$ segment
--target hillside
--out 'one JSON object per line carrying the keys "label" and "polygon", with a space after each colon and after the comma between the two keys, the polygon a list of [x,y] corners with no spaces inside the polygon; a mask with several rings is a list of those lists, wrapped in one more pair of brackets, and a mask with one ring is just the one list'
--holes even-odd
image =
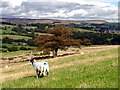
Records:
{"label": "hillside", "polygon": [[50,24],[54,23],[67,24],[74,23],[75,24],[79,24],[83,22],[87,23],[91,23],[89,22],[94,23],[106,23],[106,21],[102,20],[86,20],[84,21],[80,20],[82,21],[78,20],[62,20],[48,19],[28,19],[20,18],[22,19],[18,18],[2,18],[1,20],[0,18],[0,22],[10,22],[16,24],[25,24],[38,23],[46,23]]}
{"label": "hillside", "polygon": [[[25,50],[29,49],[25,47],[31,46],[35,46],[35,42],[34,44],[33,39],[39,35],[50,35],[49,33],[45,31],[46,26],[48,28],[54,27],[55,23],[54,25],[48,24],[39,24],[41,23],[34,24],[30,24],[26,26],[24,25],[18,25],[10,24],[13,22],[11,22],[4,24],[0,24],[0,35],[2,35],[2,37],[0,37],[1,42],[2,40],[3,46],[0,46],[0,51],[5,52],[6,52],[11,48],[13,49],[14,47],[12,46],[17,46],[17,47],[21,45],[21,47],[23,50],[23,45]],[[97,24],[93,24],[93,22],[92,20],[88,22],[90,23],[84,23],[86,22],[79,24],[72,24],[66,25],[61,24],[61,26],[72,27],[72,28],[75,32],[71,35],[72,38],[84,40],[89,39],[90,41],[91,42],[87,45],[112,45],[110,44],[116,45],[120,43],[119,41],[120,33],[118,28],[118,24],[116,23],[110,23],[100,24],[100,22],[96,21]],[[20,21],[21,23],[21,19],[17,19]],[[19,50],[19,47],[18,49],[15,50]],[[86,44],[81,44],[84,45]]]}
{"label": "hillside", "polygon": [[[64,51],[58,50],[58,57],[54,58],[51,58],[52,54],[51,52],[49,55],[42,55],[40,51],[36,51],[35,48],[36,48],[35,44],[33,41],[34,37],[35,38],[39,35],[50,35],[52,34],[46,31],[45,30],[46,27],[51,30],[51,27],[54,27],[54,25],[42,24],[39,23],[37,24],[21,25],[9,24],[14,22],[10,21],[10,23],[6,24],[0,24],[1,31],[0,33],[2,36],[0,39],[2,42],[1,50],[2,52],[2,56],[1,60],[0,69],[2,73],[2,77],[0,77],[0,79],[3,88],[117,88],[118,86],[118,47],[120,34],[116,32],[105,32],[105,31],[117,28],[117,24],[112,23],[114,24],[107,23],[101,24],[101,22],[96,20],[96,24],[93,24],[94,21],[89,21],[89,23],[86,23],[85,21],[80,24],[71,24],[71,25],[75,26],[71,28],[75,31],[69,37],[81,40],[82,40],[81,46],[81,50],[80,48],[75,48],[71,47],[67,49],[69,50]],[[32,66],[28,64],[28,60],[30,59],[31,51],[34,58],[38,61],[46,61],[49,63],[50,67],[50,75],[43,78],[36,79],[35,76],[35,72]],[[16,24],[20,22],[20,23],[24,24],[31,21],[27,21],[18,19],[19,20],[14,20]],[[43,20],[46,24],[47,20]],[[54,21],[49,20],[49,22],[53,22]],[[65,20],[64,23],[68,23]],[[99,30],[101,28],[102,32]],[[58,21],[55,23],[59,23]],[[70,26],[68,25],[68,27],[72,27]]]}
{"label": "hillside", "polygon": [[[27,63],[29,62],[11,63],[6,64],[8,67],[6,70],[5,65],[5,64],[2,65],[1,66],[2,72],[2,76],[0,79],[2,82],[2,87],[5,88],[118,88],[118,46],[112,46],[114,45],[110,46],[98,46],[88,47],[84,47],[80,50],[78,54],[69,55],[55,58],[44,59],[42,60],[39,59],[38,61],[46,61],[49,63],[50,67],[50,74],[47,76],[43,78],[36,79],[35,76],[35,72],[32,66]],[[68,51],[64,52],[66,53],[71,51],[70,50]],[[72,53],[73,51],[73,49],[71,49]]]}

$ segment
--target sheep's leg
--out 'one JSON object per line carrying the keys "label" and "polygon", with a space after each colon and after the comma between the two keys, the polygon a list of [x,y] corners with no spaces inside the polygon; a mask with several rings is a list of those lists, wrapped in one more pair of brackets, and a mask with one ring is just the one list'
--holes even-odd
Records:
{"label": "sheep's leg", "polygon": [[47,70],[46,69],[47,75],[49,75],[49,71]]}
{"label": "sheep's leg", "polygon": [[38,71],[38,77],[40,77],[40,71]]}
{"label": "sheep's leg", "polygon": [[43,78],[43,68],[41,66],[40,70],[40,74]]}
{"label": "sheep's leg", "polygon": [[42,76],[46,76],[45,75],[46,70],[44,69],[43,68],[42,75]]}
{"label": "sheep's leg", "polygon": [[42,70],[41,75],[42,73],[42,77],[44,77],[44,72]]}
{"label": "sheep's leg", "polygon": [[45,70],[47,70],[47,76],[49,73],[49,67]]}
{"label": "sheep's leg", "polygon": [[39,78],[39,72],[36,68],[36,78]]}

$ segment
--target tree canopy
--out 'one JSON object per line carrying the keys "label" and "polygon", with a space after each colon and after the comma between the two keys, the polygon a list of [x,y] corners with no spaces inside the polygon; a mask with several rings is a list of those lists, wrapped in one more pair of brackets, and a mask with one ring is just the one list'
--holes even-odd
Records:
{"label": "tree canopy", "polygon": [[40,50],[45,51],[43,50],[47,51],[45,50],[50,51],[54,52],[53,53],[53,57],[56,57],[57,55],[58,49],[64,50],[71,46],[75,46],[80,47],[81,41],[82,40],[78,40],[76,39],[70,38],[70,34],[72,33],[72,29],[67,27],[61,26],[55,26],[55,27],[47,29],[46,31],[52,35],[45,35],[37,36],[34,41]]}

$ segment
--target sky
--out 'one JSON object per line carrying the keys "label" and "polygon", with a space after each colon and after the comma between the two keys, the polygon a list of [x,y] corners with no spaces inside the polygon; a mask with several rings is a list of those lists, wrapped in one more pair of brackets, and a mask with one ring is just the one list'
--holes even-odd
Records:
{"label": "sky", "polygon": [[71,20],[105,20],[109,22],[114,22],[118,21],[118,4],[119,0],[0,0],[1,5],[0,6],[0,18],[23,18],[40,19],[54,19]]}

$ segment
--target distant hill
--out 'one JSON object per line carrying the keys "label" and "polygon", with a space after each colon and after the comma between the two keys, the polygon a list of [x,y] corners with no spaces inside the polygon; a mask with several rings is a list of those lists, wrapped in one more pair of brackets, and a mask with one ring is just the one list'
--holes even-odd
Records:
{"label": "distant hill", "polygon": [[88,23],[98,23],[96,24],[106,23],[106,21],[102,20],[87,20],[83,21],[69,20],[62,20],[48,19],[29,19],[25,18],[27,19],[23,18],[2,18],[0,19],[0,23],[3,22],[8,22],[16,24],[24,24],[22,25],[26,24],[37,23],[45,23],[50,24],[54,23],[63,24],[71,24],[69,23],[79,24],[83,22]]}

